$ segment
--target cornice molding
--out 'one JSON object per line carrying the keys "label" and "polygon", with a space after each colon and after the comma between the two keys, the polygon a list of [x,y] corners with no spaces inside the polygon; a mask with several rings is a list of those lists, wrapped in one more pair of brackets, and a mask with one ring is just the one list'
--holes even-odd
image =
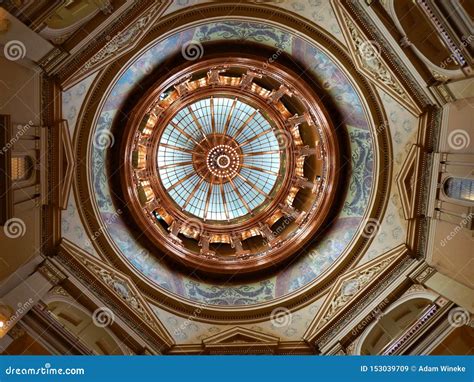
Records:
{"label": "cornice molding", "polygon": [[350,16],[360,30],[363,31],[363,35],[367,36],[369,41],[374,41],[380,49],[384,61],[391,71],[399,78],[404,89],[410,94],[410,98],[413,99],[416,106],[412,106],[412,108],[422,110],[426,107],[432,104],[428,94],[427,90],[421,87],[405,64],[400,56],[396,54],[384,35],[379,29],[376,24],[369,16],[365,8],[367,6],[365,2],[353,1],[342,1],[340,4]]}
{"label": "cornice molding", "polygon": [[314,350],[309,347],[304,341],[282,341],[276,336],[271,335],[255,331],[247,328],[237,326],[206,338],[200,344],[189,344],[177,345],[170,349],[169,354],[177,355],[206,354],[265,354],[288,355],[307,355],[314,354]]}
{"label": "cornice molding", "polygon": [[67,60],[70,54],[59,47],[55,47],[47,53],[39,62],[38,60],[38,66],[46,72],[47,74],[51,74],[56,66],[60,65]]}
{"label": "cornice molding", "polygon": [[274,354],[279,344],[280,338],[274,336],[258,332],[238,326],[207,338],[202,341],[204,352],[211,354],[223,354],[227,353],[238,354]]}
{"label": "cornice molding", "polygon": [[164,11],[168,5],[168,1],[160,1],[149,8],[137,19],[124,28],[107,41],[105,45],[94,54],[68,79],[67,83],[76,83],[107,65],[112,61],[116,60],[129,51],[132,50],[154,24]]}
{"label": "cornice molding", "polygon": [[58,84],[53,81],[55,80],[44,73],[41,73],[41,124],[46,127],[42,138],[45,140],[44,145],[46,149],[44,164],[48,170],[47,177],[47,182],[43,185],[45,193],[42,203],[44,204],[41,216],[42,222],[42,234],[41,253],[45,255],[53,253],[55,246],[60,239],[61,233],[61,216],[58,202],[61,198],[61,191],[59,167],[63,164],[63,159],[60,155],[64,147],[60,139],[60,128],[54,128],[62,117],[61,102],[61,91]]}
{"label": "cornice molding", "polygon": [[280,341],[276,347],[257,343],[255,347],[249,347],[250,343],[240,342],[236,342],[236,345],[231,347],[227,346],[223,342],[222,346],[213,347],[212,344],[207,350],[202,342],[198,344],[179,344],[173,347],[168,353],[170,355],[182,355],[219,354],[263,354],[286,355],[311,355],[315,354],[313,349],[308,346],[308,344],[303,341]]}
{"label": "cornice molding", "polygon": [[37,269],[38,272],[42,275],[53,285],[57,285],[63,281],[67,278],[67,275],[63,272],[56,266],[50,261],[47,258]]}
{"label": "cornice molding", "polygon": [[67,56],[60,63],[49,68],[49,73],[56,75],[63,88],[68,88],[87,76],[109,64],[113,61],[118,59],[129,51],[134,49],[136,45],[157,22],[159,18],[171,3],[169,0],[157,0],[155,1],[145,0],[134,1],[131,6],[116,18],[113,23],[106,26],[94,39],[90,41],[77,52],[74,52]]}
{"label": "cornice molding", "polygon": [[429,266],[426,262],[422,262],[419,267],[411,273],[409,277],[415,282],[415,283],[424,285],[430,277],[431,277],[438,271],[433,267]]}

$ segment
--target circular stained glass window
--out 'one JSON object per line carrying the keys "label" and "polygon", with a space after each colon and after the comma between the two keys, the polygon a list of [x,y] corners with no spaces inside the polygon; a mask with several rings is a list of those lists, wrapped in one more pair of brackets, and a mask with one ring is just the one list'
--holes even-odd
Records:
{"label": "circular stained glass window", "polygon": [[259,110],[237,98],[223,97],[208,97],[187,105],[178,111],[164,129],[159,141],[157,155],[158,172],[163,186],[174,202],[184,211],[204,220],[227,221],[250,214],[270,198],[279,176],[281,160],[279,143],[273,127]]}

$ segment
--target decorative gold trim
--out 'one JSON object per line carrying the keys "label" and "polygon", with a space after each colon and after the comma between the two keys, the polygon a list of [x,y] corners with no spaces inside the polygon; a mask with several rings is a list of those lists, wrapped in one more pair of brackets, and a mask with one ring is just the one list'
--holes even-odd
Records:
{"label": "decorative gold trim", "polygon": [[140,17],[112,37],[106,44],[84,63],[80,69],[71,77],[68,80],[69,83],[77,83],[89,75],[99,70],[112,61],[122,56],[134,48],[148,31],[152,27],[168,6],[170,3],[166,1],[160,1],[152,6],[139,16]]}
{"label": "decorative gold trim", "polygon": [[426,263],[422,263],[420,267],[409,276],[409,277],[417,283],[422,284],[424,285],[429,278],[434,275],[437,271],[435,268],[430,266]]}
{"label": "decorative gold trim", "polygon": [[[249,345],[243,345],[241,348],[227,349],[223,346],[222,349],[217,349],[213,354],[263,354],[286,355],[314,355],[314,351],[305,341],[280,341],[275,349],[260,346],[256,348],[249,348]],[[166,354],[169,355],[195,355],[208,354],[211,352],[205,350],[203,343],[197,344],[179,344],[170,349]],[[235,351],[238,349],[240,352]]]}
{"label": "decorative gold trim", "polygon": [[357,24],[343,6],[336,1],[333,1],[333,7],[340,26],[342,30],[354,62],[358,70],[365,75],[375,85],[389,94],[406,109],[416,116],[420,115],[422,112],[416,101],[405,88],[385,60],[381,48],[378,43],[368,37]]}
{"label": "decorative gold trim", "polygon": [[[153,18],[153,22],[149,22],[145,27],[142,24],[139,29],[151,27],[159,20],[159,18],[171,3],[170,0],[148,0],[144,1],[135,1],[128,4],[127,8],[111,21],[107,20],[98,27],[94,24],[93,38],[89,38],[84,41],[82,33],[75,33],[59,48],[74,52],[70,56],[63,51],[64,55],[54,60],[54,62],[48,70],[48,74],[57,78],[63,89],[67,89],[77,83],[82,79],[107,65],[117,57],[113,55],[109,57],[109,53],[114,53],[116,48],[124,55],[128,52],[128,44],[132,43],[137,44],[143,36],[135,30],[134,25],[138,23],[141,24],[140,19],[142,15],[153,7],[157,6],[157,15]],[[85,63],[89,62],[93,57],[97,57],[90,69],[81,75],[77,75],[82,69]],[[117,38],[113,43],[109,45],[112,39]]]}
{"label": "decorative gold trim", "polygon": [[63,272],[50,261],[47,258],[37,269],[39,273],[43,275],[46,279],[54,285],[57,285],[66,279],[67,277]]}
{"label": "decorative gold trim", "polygon": [[53,287],[49,292],[50,295],[54,295],[59,296],[68,297],[70,298],[71,296],[63,287],[58,285],[58,286]]}

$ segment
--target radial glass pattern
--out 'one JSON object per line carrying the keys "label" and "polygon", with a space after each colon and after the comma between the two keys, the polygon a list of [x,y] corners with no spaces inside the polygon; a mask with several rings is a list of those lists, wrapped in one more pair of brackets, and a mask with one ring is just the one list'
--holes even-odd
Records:
{"label": "radial glass pattern", "polygon": [[199,100],[181,109],[172,119],[163,132],[159,142],[157,158],[158,172],[163,186],[172,199],[179,205],[181,209],[204,220],[225,221],[235,219],[251,213],[268,199],[276,183],[280,169],[280,149],[274,130],[269,122],[258,110],[238,98],[212,97]]}

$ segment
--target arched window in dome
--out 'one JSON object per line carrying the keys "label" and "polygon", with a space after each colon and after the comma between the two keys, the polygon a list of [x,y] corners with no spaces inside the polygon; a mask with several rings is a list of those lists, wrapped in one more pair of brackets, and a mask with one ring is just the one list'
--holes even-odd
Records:
{"label": "arched window in dome", "polygon": [[449,198],[456,199],[461,201],[474,202],[474,179],[463,178],[459,178],[449,177],[444,183],[444,192]]}

